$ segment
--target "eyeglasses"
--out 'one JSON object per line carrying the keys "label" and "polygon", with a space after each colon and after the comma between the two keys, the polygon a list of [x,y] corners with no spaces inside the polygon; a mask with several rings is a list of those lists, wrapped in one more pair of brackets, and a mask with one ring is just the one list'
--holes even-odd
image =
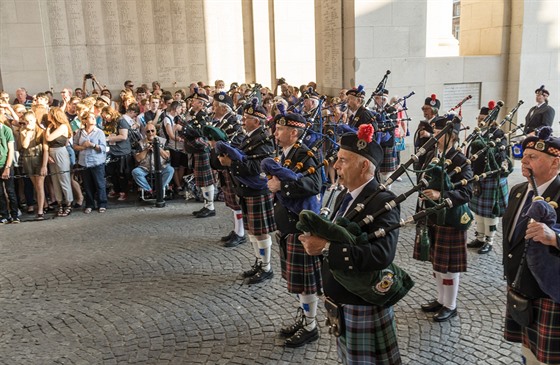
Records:
{"label": "eyeglasses", "polygon": [[147,133],[155,133],[155,130],[148,130],[144,131]]}

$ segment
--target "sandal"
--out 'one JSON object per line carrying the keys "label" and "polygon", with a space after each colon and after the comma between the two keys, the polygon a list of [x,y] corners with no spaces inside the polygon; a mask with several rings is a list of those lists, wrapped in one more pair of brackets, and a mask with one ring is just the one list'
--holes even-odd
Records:
{"label": "sandal", "polygon": [[39,212],[36,216],[36,219],[34,220],[40,221],[45,219],[44,217],[44,213],[39,214]]}
{"label": "sandal", "polygon": [[92,212],[92,208],[88,208],[90,207],[86,208],[85,207],[84,214],[90,214]]}
{"label": "sandal", "polygon": [[66,216],[70,215],[72,211],[72,207],[71,206],[67,206],[64,208],[64,212],[65,216]]}
{"label": "sandal", "polygon": [[64,217],[66,216],[64,212],[65,211],[63,206],[61,205],[60,205],[56,214],[59,217]]}

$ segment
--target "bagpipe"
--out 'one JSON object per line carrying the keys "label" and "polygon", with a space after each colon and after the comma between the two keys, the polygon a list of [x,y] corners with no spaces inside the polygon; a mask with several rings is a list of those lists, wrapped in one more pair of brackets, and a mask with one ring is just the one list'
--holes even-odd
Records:
{"label": "bagpipe", "polygon": [[391,72],[390,70],[387,70],[382,79],[367,101],[364,105],[365,108],[367,108],[375,96],[381,95],[384,89],[385,89],[388,78],[388,77]]}
{"label": "bagpipe", "polygon": [[[558,279],[560,276],[560,256],[553,254],[549,246],[534,242],[532,239],[527,241],[521,260],[521,264],[526,258],[527,266],[543,292],[550,296],[553,301],[560,304],[560,285],[558,285]],[[546,225],[551,229],[557,223],[557,216],[556,209],[559,207],[555,200],[547,201],[539,194],[535,179],[532,171],[530,171],[530,180],[534,195],[531,205],[525,214],[525,216],[529,217],[531,222],[537,221]],[[515,287],[521,276],[522,263],[511,287]],[[559,194],[557,194],[556,199],[558,198]]]}

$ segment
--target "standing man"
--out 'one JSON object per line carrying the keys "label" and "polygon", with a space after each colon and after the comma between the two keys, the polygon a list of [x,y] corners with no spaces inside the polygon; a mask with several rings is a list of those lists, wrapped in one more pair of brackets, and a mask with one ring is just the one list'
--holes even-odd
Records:
{"label": "standing man", "polygon": [[[424,104],[421,109],[423,113],[424,120],[420,122],[414,136],[414,152],[416,153],[429,139],[433,134],[433,130],[431,123],[434,118],[438,116],[439,110],[441,103],[435,94],[431,94],[431,96],[426,98]],[[418,161],[414,163],[414,170],[419,170],[424,165],[426,158],[425,154],[419,157]]]}
{"label": "standing man", "polygon": [[[389,128],[385,131],[376,131],[376,139],[382,148],[384,153],[383,159],[379,167],[379,171],[381,178],[381,182],[384,184],[389,177],[397,168],[397,153],[395,145],[395,129],[397,126],[395,119],[396,119],[396,109],[393,107],[388,105],[388,97],[389,91],[386,89],[382,89],[379,94],[375,95],[374,98],[375,103],[374,110],[378,113],[377,122],[379,128]],[[391,184],[387,189],[391,190]]]}
{"label": "standing man", "polygon": [[[273,274],[270,263],[272,242],[270,233],[276,230],[276,226],[274,218],[273,195],[268,189],[265,179],[261,178],[261,169],[260,164],[263,159],[272,155],[274,150],[272,139],[267,135],[263,127],[267,114],[263,107],[258,105],[255,98],[253,103],[244,106],[243,126],[247,134],[243,139],[238,149],[232,147],[228,149],[242,153],[221,154],[218,158],[221,164],[229,169],[235,185],[234,190],[239,198],[243,214],[243,221],[244,227],[252,244],[255,256],[255,262],[252,268],[242,273],[243,278],[247,278],[248,284],[255,284],[271,278]],[[233,247],[241,242],[237,239],[233,239],[225,243],[225,247]]]}
{"label": "standing man", "polygon": [[[348,125],[356,130],[361,124],[372,124],[374,121],[374,117],[372,113],[368,109],[363,106],[364,102],[365,92],[361,85],[357,88],[350,89],[346,93],[347,97],[348,115]],[[377,127],[374,125],[374,129]]]}
{"label": "standing man", "polygon": [[[366,301],[361,297],[351,292],[336,280],[331,270],[351,270],[359,273],[374,270],[382,270],[388,267],[395,258],[399,229],[387,233],[385,237],[368,240],[367,244],[359,245],[351,245],[346,242],[332,242],[314,235],[299,237],[309,255],[324,255],[322,271],[326,301],[341,317],[340,335],[337,339],[338,354],[344,364],[402,364],[397,342],[396,325],[392,306],[386,307],[378,306]],[[375,177],[376,171],[383,157],[382,148],[372,139],[373,128],[368,135],[346,133],[341,138],[337,161],[334,166],[341,183],[348,189],[340,193],[340,198],[335,205],[331,219],[347,216],[358,204],[363,204],[366,198],[378,190],[379,184]],[[351,220],[358,223],[367,215],[376,212],[396,197],[392,192],[383,191],[365,205],[364,209]],[[363,228],[367,234],[380,228],[384,228],[399,223],[400,207],[397,207],[377,217],[373,223]]]}
{"label": "standing man", "polygon": [[533,106],[526,115],[525,122],[524,134],[533,136],[536,134],[536,130],[543,126],[552,126],[553,121],[555,114],[555,110],[550,106],[548,104],[549,91],[544,88],[546,86],[542,85],[539,89],[535,90],[535,97],[537,105]]}
{"label": "standing man", "polygon": [[[274,175],[268,182],[269,191],[281,196],[282,200],[276,199],[274,214],[279,231],[279,236],[277,240],[280,246],[282,276],[287,282],[287,287],[289,292],[297,295],[303,312],[303,316],[297,316],[295,324],[281,329],[281,335],[287,338],[285,343],[286,347],[299,347],[318,339],[319,335],[316,322],[318,295],[322,287],[319,258],[306,253],[299,239],[301,232],[296,227],[299,217],[285,204],[280,201],[301,200],[320,194],[321,182],[318,170],[313,173],[292,181],[282,180]],[[284,115],[280,114],[275,117],[276,127],[274,135],[278,144],[282,149],[281,162],[284,167],[294,170],[299,163],[303,163],[302,172],[317,164],[314,158],[306,158],[309,149],[303,143],[297,143],[306,127],[306,121],[301,115],[294,113]]]}
{"label": "standing man", "polygon": [[[557,264],[560,254],[560,232],[557,228],[553,230],[543,223],[537,222],[528,223],[530,219],[524,215],[528,207],[527,202],[531,202],[534,194],[531,184],[525,182],[512,187],[509,197],[509,203],[503,217],[503,261],[508,290],[511,290],[515,279],[515,291],[529,299],[532,307],[533,321],[528,325],[521,325],[512,318],[510,312],[506,309],[505,330],[505,340],[522,343],[521,349],[522,363],[531,365],[548,364],[560,364],[560,283],[557,272],[543,279],[535,268],[527,263],[533,258],[545,265],[551,260]],[[545,128],[549,132],[526,138],[523,143],[522,174],[529,182],[532,171],[537,188],[537,193],[547,201],[559,202],[560,180],[558,173],[560,169],[560,138],[550,136],[550,128]],[[522,264],[524,269],[520,278],[516,279],[517,272]],[[556,222],[560,222],[560,212],[556,207]],[[551,298],[555,294],[556,299]]]}

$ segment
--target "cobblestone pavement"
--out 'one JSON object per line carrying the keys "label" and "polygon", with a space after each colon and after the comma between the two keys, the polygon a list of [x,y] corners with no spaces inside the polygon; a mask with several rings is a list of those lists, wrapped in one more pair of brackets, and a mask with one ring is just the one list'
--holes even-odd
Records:
{"label": "cobblestone pavement", "polygon": [[[323,327],[319,341],[298,349],[284,348],[277,334],[283,322],[291,322],[296,310],[296,299],[287,293],[280,275],[277,249],[273,254],[275,276],[270,283],[252,286],[243,285],[237,274],[252,263],[252,251],[247,244],[229,250],[219,245],[219,237],[231,231],[232,216],[222,203],[217,203],[218,216],[205,219],[195,219],[189,212],[200,208],[200,204],[175,200],[163,208],[154,208],[139,203],[111,204],[106,214],[75,212],[67,218],[0,226],[0,364],[106,364],[129,363],[164,364],[337,364],[336,343]],[[400,346],[404,364],[515,364],[519,356],[519,345],[505,342],[502,337],[505,297],[502,276],[500,238],[491,253],[482,256],[469,252],[469,272],[462,275],[458,303],[459,316],[446,323],[434,323],[418,306],[433,298],[436,291],[429,264],[411,260],[414,227],[401,228],[397,262],[409,272],[417,284],[395,308]],[[409,216],[413,210],[414,199],[410,198],[403,204],[402,217]],[[393,189],[398,193],[409,189],[410,183],[396,182]],[[522,181],[517,170],[509,180]],[[324,322],[322,310],[319,319]]]}

